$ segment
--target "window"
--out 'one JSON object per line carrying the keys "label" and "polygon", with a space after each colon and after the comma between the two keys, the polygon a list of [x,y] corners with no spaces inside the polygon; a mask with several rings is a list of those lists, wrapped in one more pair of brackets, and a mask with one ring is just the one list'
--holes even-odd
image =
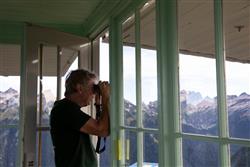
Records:
{"label": "window", "polygon": [[17,161],[18,149],[18,145],[19,127],[18,129],[19,121],[19,111],[20,89],[20,65],[21,49],[20,45],[6,44],[0,44],[0,166],[6,166],[11,167],[18,166]]}
{"label": "window", "polygon": [[157,70],[155,44],[156,31],[155,30],[155,1],[149,1],[133,14],[126,18],[124,22],[122,22],[122,31],[123,47],[122,51],[123,59],[123,82],[124,106],[123,113],[119,116],[123,119],[120,125],[120,131],[121,153],[120,166],[131,166],[154,165],[158,165],[158,146],[159,142],[158,135],[158,128],[157,87]]}
{"label": "window", "polygon": [[216,76],[216,67],[214,58],[209,58],[187,55],[180,54],[179,56],[180,62],[179,67],[180,85],[180,106],[182,122],[182,132],[187,133],[197,134],[204,135],[218,136],[218,114],[217,107]]}
{"label": "window", "polygon": [[[180,100],[182,124],[182,135],[183,141],[182,145],[183,157],[183,166],[219,166],[223,164],[222,159],[231,162],[231,166],[249,166],[248,156],[249,159],[249,145],[248,145],[250,133],[249,108],[250,100],[249,96],[250,88],[250,75],[249,56],[250,52],[249,47],[249,31],[244,30],[245,25],[249,25],[249,21],[250,13],[246,6],[249,6],[249,2],[243,1],[234,2],[225,0],[223,3],[223,21],[225,45],[225,55],[226,61],[216,56],[217,66],[215,60],[215,47],[220,48],[215,46],[214,29],[214,16],[213,1],[201,2],[186,2],[178,1],[179,34],[180,60],[179,68],[180,82]],[[224,100],[226,103],[226,110],[218,107],[224,105]],[[225,82],[223,81],[224,73],[220,71],[225,69]],[[219,152],[219,150],[223,147],[223,151]],[[220,91],[220,95],[216,94]]]}
{"label": "window", "polygon": [[230,154],[231,166],[250,166],[250,149],[249,145],[239,144],[244,140],[250,144],[250,74],[250,51],[249,46],[250,40],[249,36],[250,36],[249,26],[250,12],[249,8],[250,2],[248,1],[237,1],[237,3],[233,2],[234,1],[225,0],[223,6],[223,10],[225,47],[225,57],[226,59],[225,66],[226,82],[225,80],[226,88],[226,94],[227,102],[226,100],[229,136],[232,141],[229,146],[230,150]]}
{"label": "window", "polygon": [[[178,1],[178,39],[179,55],[178,74],[167,73],[173,75],[178,75],[179,83],[179,95],[180,114],[173,115],[177,111],[170,111],[175,120],[180,119],[181,131],[176,131],[177,127],[170,127],[170,131],[175,141],[181,141],[181,144],[177,144],[174,151],[181,157],[183,166],[249,166],[249,159],[250,125],[249,118],[250,106],[249,108],[250,100],[249,95],[250,89],[249,42],[250,44],[249,23],[250,14],[248,1],[242,0],[235,2],[228,0],[223,1],[223,33],[219,30],[215,31],[215,26],[222,23],[218,18],[220,15],[215,15],[218,5],[217,1]],[[161,148],[161,144],[158,139],[159,134],[164,135],[158,129],[158,119],[154,116],[158,115],[156,105],[146,99],[158,96],[153,89],[157,88],[157,83],[154,77],[160,77],[155,71],[156,58],[154,57],[156,48],[154,26],[155,15],[151,13],[155,8],[149,5],[153,1],[148,1],[141,9],[139,13],[135,12],[122,23],[123,83],[124,100],[130,94],[133,103],[129,104],[124,103],[124,109],[122,114],[116,117],[122,120],[119,130],[122,150],[121,155],[121,166],[142,166],[142,164],[150,163],[150,165],[159,164],[158,159],[159,151],[165,150]],[[222,47],[224,43],[218,40],[219,35],[223,35],[225,42],[225,51]],[[126,78],[129,72],[132,73],[130,82],[126,82]],[[145,122],[148,114],[151,122],[147,125]],[[153,77],[147,80],[146,75],[151,72]],[[153,81],[151,88],[147,88],[148,81]],[[138,22],[140,22],[140,31],[138,31]],[[169,142],[169,139],[164,139],[164,142]],[[161,87],[159,91],[163,91],[164,87]],[[138,46],[142,49],[138,52]],[[136,142],[132,142],[136,136]],[[226,60],[224,62],[224,51]],[[169,159],[173,156],[169,154]],[[220,54],[218,50],[223,51]],[[159,127],[163,129],[168,127]],[[176,104],[175,101],[170,101]]]}
{"label": "window", "polygon": [[[250,2],[246,2],[242,1],[236,3],[226,0],[224,4],[224,16],[225,24],[224,28],[225,38],[225,44],[226,66],[226,74],[227,96],[227,103],[229,126],[229,133],[230,137],[237,138],[241,138],[250,139],[250,122],[247,120],[250,113],[249,102],[250,104],[250,75],[249,77],[250,69],[250,64],[249,56],[250,52],[249,45],[250,40],[249,37],[250,33],[249,30],[245,29],[245,25],[249,25],[250,11],[244,7],[250,4]],[[242,18],[240,21],[235,18],[229,16],[235,15]],[[230,27],[230,23],[234,25],[234,27]]]}
{"label": "window", "polygon": [[[100,80],[103,81],[109,81],[109,44],[109,33],[107,30],[102,37],[101,36],[99,40],[100,52],[99,58],[100,60],[99,77]],[[106,140],[106,144],[105,151],[99,155],[100,161],[100,167],[102,167],[111,166],[110,162],[111,162],[110,156],[111,150],[111,142],[110,137],[107,137]]]}
{"label": "window", "polygon": [[[128,17],[126,21],[124,23],[123,21],[122,30],[124,32],[122,36],[123,40],[123,82],[124,102],[124,111],[123,116],[124,114],[123,121],[123,125],[135,127],[137,118],[135,107],[136,105],[136,62],[135,56],[136,58],[135,47],[133,41],[135,41],[135,16],[133,15],[129,17]],[[133,108],[135,109],[131,112],[129,110]]]}
{"label": "window", "polygon": [[[78,51],[70,49],[57,47],[53,46],[45,46],[41,45],[39,49],[40,58],[38,62],[42,61],[39,65],[39,70],[40,72],[38,78],[38,92],[38,96],[39,102],[38,100],[37,119],[37,128],[38,126],[37,135],[37,160],[38,166],[42,166],[45,167],[49,166],[51,167],[55,166],[54,161],[54,154],[49,127],[49,120],[50,112],[56,99],[61,99],[65,96],[63,95],[65,90],[64,85],[65,80],[68,73],[73,70],[78,69]],[[58,76],[61,81],[61,86],[57,80],[57,63],[60,63],[60,76]],[[58,90],[61,90],[61,93],[58,93]],[[41,90],[42,94],[39,94]]]}
{"label": "window", "polygon": [[214,12],[213,1],[200,2],[196,1],[190,2],[186,2],[178,1],[178,15],[179,23],[178,21],[179,33],[179,72],[180,94],[180,105],[181,115],[182,133],[200,137],[204,140],[201,141],[194,138],[187,139],[183,136],[182,144],[183,166],[219,166],[219,152],[218,154],[219,144],[215,142],[211,142],[206,138],[209,136],[214,136],[218,137],[219,133],[218,128],[217,90],[216,81],[216,71],[214,27]]}
{"label": "window", "polygon": [[[178,9],[178,25],[179,59],[174,66],[178,66],[178,72],[172,71],[166,74],[161,72],[162,68],[173,70],[172,67],[157,66],[161,74],[155,74],[155,65],[162,63],[171,66],[175,55],[165,55],[166,51],[159,57],[171,57],[163,62],[155,61],[156,50],[154,21],[155,19],[153,14],[154,8],[150,8],[150,1],[145,3],[138,15],[138,9],[122,22],[122,45],[122,49],[118,51],[123,53],[123,69],[117,73],[123,75],[123,85],[116,84],[124,90],[122,100],[131,97],[131,104],[122,103],[122,111],[115,118],[122,120],[119,125],[119,138],[118,142],[123,149],[118,153],[120,166],[131,166],[156,165],[163,162],[158,162],[161,153],[168,158],[177,157],[174,161],[183,160],[179,164],[186,166],[249,166],[249,134],[250,130],[249,113],[250,109],[249,104],[250,77],[249,60],[250,51],[249,46],[249,20],[250,16],[249,1],[241,0],[235,2],[228,0],[223,0],[223,10],[221,10],[219,1],[183,1],[179,0],[177,5]],[[174,119],[173,124],[161,124],[159,131],[157,123],[162,121],[155,117],[157,109],[155,103],[151,103],[149,98],[171,106],[180,105],[180,115],[178,110],[164,111],[170,113],[163,115]],[[160,83],[161,88],[158,93],[164,92],[163,96],[169,96],[166,86],[161,83],[167,83],[170,88],[179,87],[174,93],[179,93],[179,101],[173,100],[163,102],[159,99],[155,99],[154,89],[158,87],[154,76],[168,80]],[[223,33],[219,26],[222,22],[218,13],[223,11]],[[168,28],[170,32],[172,27],[163,21],[163,26],[159,24],[159,28]],[[160,36],[157,42],[163,47],[167,45]],[[175,75],[179,80],[179,84],[169,79],[175,78],[169,75]],[[147,88],[148,81],[152,81],[154,86]],[[126,80],[130,71],[132,73],[130,82]],[[146,74],[153,72],[152,77],[147,80]],[[173,148],[173,156],[168,150],[165,146]],[[175,35],[173,39],[167,40],[168,44],[176,40]],[[224,35],[225,41],[217,39]],[[163,121],[172,121],[164,116]],[[146,123],[147,117],[150,118],[151,123]],[[174,17],[165,19],[175,19],[175,14],[171,13]],[[175,142],[179,143],[174,146],[169,145]],[[165,29],[157,35],[164,34]],[[157,14],[167,14],[161,11]],[[173,125],[168,128],[163,125]],[[177,127],[181,125],[181,132]],[[159,75],[167,75],[166,78]],[[138,22],[141,23],[138,29]],[[164,132],[172,133],[170,135]]]}
{"label": "window", "polygon": [[219,154],[218,149],[219,151],[219,147],[218,143],[212,142],[197,141],[193,140],[185,139],[183,141],[183,166],[205,166],[209,167],[212,166],[216,167],[220,166],[219,163]]}

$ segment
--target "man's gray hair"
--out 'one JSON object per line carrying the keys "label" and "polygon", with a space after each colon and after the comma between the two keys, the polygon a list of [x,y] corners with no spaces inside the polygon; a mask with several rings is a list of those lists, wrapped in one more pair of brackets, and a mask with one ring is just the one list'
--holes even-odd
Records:
{"label": "man's gray hair", "polygon": [[83,69],[79,69],[72,71],[67,75],[65,83],[65,94],[64,92],[65,97],[66,97],[77,91],[76,88],[77,84],[81,84],[86,87],[91,79],[95,79],[96,77],[97,76],[93,73],[87,70]]}

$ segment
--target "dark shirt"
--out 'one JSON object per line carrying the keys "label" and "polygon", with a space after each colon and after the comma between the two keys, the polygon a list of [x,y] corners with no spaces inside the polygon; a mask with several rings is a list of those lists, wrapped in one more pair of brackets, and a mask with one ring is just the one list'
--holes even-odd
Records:
{"label": "dark shirt", "polygon": [[90,137],[87,133],[80,132],[80,129],[89,119],[91,117],[80,110],[80,106],[66,98],[55,102],[50,115],[50,123],[51,129],[50,131],[54,148],[55,156],[55,161],[56,167],[85,167],[97,166],[96,157],[93,146],[90,139]]}

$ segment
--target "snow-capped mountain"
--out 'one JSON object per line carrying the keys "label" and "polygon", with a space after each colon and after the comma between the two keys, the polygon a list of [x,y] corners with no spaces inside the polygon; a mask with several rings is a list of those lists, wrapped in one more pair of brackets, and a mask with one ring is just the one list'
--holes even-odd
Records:
{"label": "snow-capped mountain", "polygon": [[[236,96],[228,96],[227,101],[227,105],[229,125],[229,131],[231,136],[236,137],[250,138],[250,95],[249,95],[245,93],[240,94],[242,95]],[[210,130],[210,135],[218,135],[218,116],[217,103],[216,98],[212,101],[210,100],[208,101],[205,99],[192,108],[192,113],[188,115],[188,111],[185,113],[188,107],[182,107],[182,119],[185,124],[183,124],[183,127],[187,126],[187,125],[200,130]],[[241,128],[246,129],[243,134],[242,131],[236,129]],[[185,131],[189,133],[189,130]],[[248,130],[245,128],[249,128]],[[204,133],[205,134],[208,132]]]}
{"label": "snow-capped mountain", "polygon": [[202,94],[198,92],[192,91],[181,90],[180,93],[180,97],[181,101],[186,101],[187,104],[190,104],[195,105],[202,101],[203,99],[202,95],[200,95]]}
{"label": "snow-capped mountain", "polygon": [[19,105],[19,95],[17,91],[11,88],[9,88],[9,89],[3,92],[0,91],[0,111],[2,111],[6,108],[11,106]]}
{"label": "snow-capped mountain", "polygon": [[[13,128],[3,129],[5,128],[1,129],[0,130],[0,167],[12,167],[19,166],[16,164],[16,160],[18,145],[18,132],[19,132],[18,128]],[[19,119],[19,92],[11,88],[3,92],[0,92],[0,125],[15,125],[18,127]],[[44,166],[53,167],[53,154],[51,142],[50,135],[43,135],[42,138],[42,144],[47,146],[51,149],[42,149],[43,153],[42,153],[46,158],[47,159],[43,161]],[[53,101],[46,101],[45,97],[47,96],[48,98],[48,95],[43,95],[43,105],[42,124],[44,125],[48,125],[49,121],[49,112],[53,104]]]}
{"label": "snow-capped mountain", "polygon": [[[195,93],[196,96],[189,96],[189,95],[195,92],[182,91],[181,90],[180,99],[181,112],[182,132],[206,135],[213,135],[218,136],[218,122],[217,99],[208,97],[202,98],[199,93]],[[229,127],[229,133],[231,137],[250,139],[250,95],[243,93],[239,96],[233,95],[227,97],[227,104]],[[218,156],[219,154],[218,146],[215,144],[207,144],[204,142],[200,142],[188,140],[183,140],[183,160],[184,166],[191,167],[205,167],[216,166],[219,162]],[[148,105],[142,104],[143,113],[143,127],[158,128],[158,120],[157,101],[154,102],[150,102]],[[231,149],[232,167],[244,166],[248,166],[250,158],[250,149],[246,149],[243,147],[238,147],[235,149]],[[158,137],[153,134],[154,138],[149,135],[144,142],[151,152],[144,153],[152,156],[145,157],[145,161],[150,162],[158,162],[155,150],[150,148],[155,148],[155,141]],[[125,124],[131,126],[136,126],[136,119],[135,110],[136,106],[129,104],[128,100],[125,103],[125,119],[129,110],[129,121],[125,120]],[[132,153],[131,157],[134,164],[136,161],[136,154]],[[192,97],[192,101],[188,97]],[[134,118],[130,117],[134,114]],[[106,159],[102,162],[105,163]]]}
{"label": "snow-capped mountain", "polygon": [[[208,97],[203,98],[199,92],[190,92],[184,90],[180,92],[180,105],[181,111],[182,131],[188,133],[192,133],[208,135],[218,135],[218,120],[217,101],[216,97],[212,99]],[[250,95],[243,93],[239,96],[233,95],[227,97],[228,113],[229,126],[230,136],[250,139]],[[218,159],[213,155],[218,155],[218,148],[213,145],[205,145],[195,141],[191,141],[183,140],[184,165],[188,167],[190,166],[199,167],[201,166],[210,167],[207,165],[214,166],[218,163]],[[19,93],[11,88],[3,92],[0,92],[0,125],[18,124],[19,116]],[[18,129],[12,128],[0,131],[0,141],[5,141],[0,143],[0,167],[9,167],[16,166],[15,161],[17,150]],[[143,124],[144,127],[153,128],[158,128],[159,121],[158,118],[158,105],[157,101],[146,104],[142,104]],[[150,134],[144,133],[144,144],[146,148],[144,158],[146,162],[158,162],[158,136],[154,134]],[[135,105],[124,99],[124,118],[125,125],[129,126],[136,127],[137,114]],[[244,149],[244,147],[240,147],[232,150],[232,165],[236,167],[240,164],[245,163],[246,159],[250,159],[250,153],[249,149]],[[48,125],[50,110],[53,104],[54,98],[50,91],[45,91],[43,97],[43,123]],[[53,166],[53,153],[49,135],[43,136],[43,137],[42,143],[47,146],[43,150],[44,159],[42,163],[46,166]],[[131,158],[129,164],[132,164],[136,162],[136,135],[126,134],[126,138],[129,138],[132,147],[130,149]],[[104,155],[110,153],[106,151],[101,156],[102,164],[108,165],[108,160]],[[198,157],[203,153],[207,155],[205,160]],[[110,144],[109,140],[106,147],[108,148]]]}

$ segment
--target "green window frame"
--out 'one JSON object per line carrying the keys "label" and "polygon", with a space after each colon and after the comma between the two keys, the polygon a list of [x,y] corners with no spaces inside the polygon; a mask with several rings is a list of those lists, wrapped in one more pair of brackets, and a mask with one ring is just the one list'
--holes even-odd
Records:
{"label": "green window frame", "polygon": [[[159,130],[156,129],[142,128],[141,103],[141,80],[140,61],[141,57],[140,48],[140,27],[139,20],[140,18],[138,10],[138,4],[131,7],[131,9],[125,12],[125,16],[110,19],[110,80],[112,85],[111,90],[111,142],[111,150],[112,166],[121,166],[120,160],[118,155],[122,153],[120,149],[120,141],[123,136],[122,131],[126,130],[136,132],[137,134],[137,143],[142,143],[142,134],[146,132],[159,134],[159,166],[183,166],[182,149],[182,139],[189,139],[197,141],[213,142],[219,144],[219,166],[231,166],[229,144],[235,144],[247,147],[250,147],[250,140],[246,139],[242,139],[230,138],[228,132],[228,124],[225,81],[225,67],[224,46],[222,0],[214,0],[214,17],[215,39],[216,72],[217,82],[217,94],[219,136],[210,136],[194,134],[190,134],[181,132],[180,121],[179,94],[178,61],[178,45],[177,0],[166,1],[164,0],[156,0],[156,19],[157,41],[158,92],[159,118],[160,123]],[[136,92],[137,114],[137,127],[132,127],[123,126],[122,121],[124,119],[122,114],[123,110],[123,86],[122,37],[121,39],[122,30],[120,21],[127,17],[131,13],[135,13],[135,28],[136,32],[135,36],[136,46],[135,44],[136,56]],[[137,144],[137,161],[138,166],[142,166],[143,158],[143,148],[141,144]],[[146,3],[143,0],[141,4]]]}

